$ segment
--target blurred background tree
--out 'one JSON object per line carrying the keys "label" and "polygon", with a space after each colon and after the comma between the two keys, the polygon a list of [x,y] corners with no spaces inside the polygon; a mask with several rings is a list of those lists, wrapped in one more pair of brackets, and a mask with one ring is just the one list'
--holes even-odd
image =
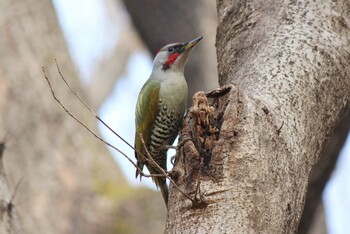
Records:
{"label": "blurred background tree", "polygon": [[[133,139],[133,109],[139,89],[149,74],[141,63],[150,65],[149,61],[159,48],[170,42],[186,41],[202,34],[205,38],[191,55],[186,71],[191,97],[194,92],[201,90],[207,91],[218,86],[215,41],[217,23],[215,2],[202,0],[186,2],[172,0],[168,1],[106,0],[90,5],[89,1],[50,1],[40,0],[16,1],[2,0],[0,4],[2,11],[0,25],[0,136],[6,140],[4,159],[10,194],[21,180],[14,201],[25,233],[163,233],[166,216],[166,210],[162,203],[160,193],[148,188],[131,186],[130,181],[134,174],[134,169],[124,161],[117,165],[106,147],[89,134],[60,109],[53,100],[42,73],[41,66],[45,65],[57,93],[67,107],[94,130],[99,130],[96,121],[76,100],[59,79],[54,62],[55,57],[66,78],[80,94],[94,109],[99,111],[115,129],[131,143]],[[67,31],[67,12],[68,8],[74,8],[75,20],[80,18],[81,22],[74,22],[82,32],[101,27],[108,33],[94,35],[95,41],[91,46],[85,37],[76,38],[72,31]],[[106,18],[107,25],[93,24],[95,15],[85,14],[88,8],[94,8],[95,12],[102,12]],[[116,145],[133,157],[133,152],[116,140]],[[330,158],[329,175],[332,170],[337,156]],[[311,214],[304,219],[310,220],[319,202],[315,202]],[[316,195],[318,199],[328,177],[321,184],[320,189]],[[82,49],[78,51],[73,42],[78,39]],[[139,62],[137,55],[149,62]],[[100,128],[101,133],[109,138],[108,133]],[[126,125],[123,119],[128,119],[130,123]],[[341,137],[340,146],[346,137]],[[65,8],[61,6],[65,4],[72,4]],[[307,230],[311,222],[306,221]],[[113,111],[112,117],[106,116]],[[123,174],[121,168],[127,175]]]}

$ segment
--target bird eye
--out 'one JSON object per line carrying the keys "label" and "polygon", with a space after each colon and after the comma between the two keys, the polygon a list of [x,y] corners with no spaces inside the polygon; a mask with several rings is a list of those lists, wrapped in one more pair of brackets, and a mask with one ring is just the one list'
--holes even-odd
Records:
{"label": "bird eye", "polygon": [[174,48],[173,47],[169,47],[168,50],[168,52],[173,52],[174,50]]}

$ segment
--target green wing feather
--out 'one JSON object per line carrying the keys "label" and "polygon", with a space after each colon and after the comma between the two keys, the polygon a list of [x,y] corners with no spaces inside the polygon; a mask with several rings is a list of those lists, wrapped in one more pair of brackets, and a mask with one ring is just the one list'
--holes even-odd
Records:
{"label": "green wing feather", "polygon": [[[152,129],[158,112],[159,94],[160,86],[160,82],[156,80],[150,79],[144,84],[141,90],[138,99],[136,107],[136,120],[135,147],[136,151],[135,150],[135,155],[137,162],[138,167],[142,170],[145,163],[142,154],[143,155],[146,155],[146,153],[140,137],[140,133],[142,133],[146,146],[148,147],[150,143]],[[139,173],[136,169],[136,178]],[[140,152],[142,155],[139,154],[136,152]]]}

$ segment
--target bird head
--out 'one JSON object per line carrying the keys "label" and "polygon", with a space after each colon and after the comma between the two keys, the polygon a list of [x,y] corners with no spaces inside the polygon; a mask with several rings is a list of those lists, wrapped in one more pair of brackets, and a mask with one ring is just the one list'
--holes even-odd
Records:
{"label": "bird head", "polygon": [[153,69],[161,70],[164,72],[171,71],[175,71],[183,72],[189,53],[191,50],[203,37],[202,36],[195,39],[185,43],[175,43],[169,44],[160,49],[157,54],[154,60],[154,67]]}

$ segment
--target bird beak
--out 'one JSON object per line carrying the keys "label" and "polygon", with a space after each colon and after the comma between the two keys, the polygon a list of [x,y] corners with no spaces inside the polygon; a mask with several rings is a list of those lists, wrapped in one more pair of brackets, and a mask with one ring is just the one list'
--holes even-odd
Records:
{"label": "bird beak", "polygon": [[188,51],[192,49],[203,37],[204,36],[201,36],[188,42],[184,44],[183,50],[186,51]]}

